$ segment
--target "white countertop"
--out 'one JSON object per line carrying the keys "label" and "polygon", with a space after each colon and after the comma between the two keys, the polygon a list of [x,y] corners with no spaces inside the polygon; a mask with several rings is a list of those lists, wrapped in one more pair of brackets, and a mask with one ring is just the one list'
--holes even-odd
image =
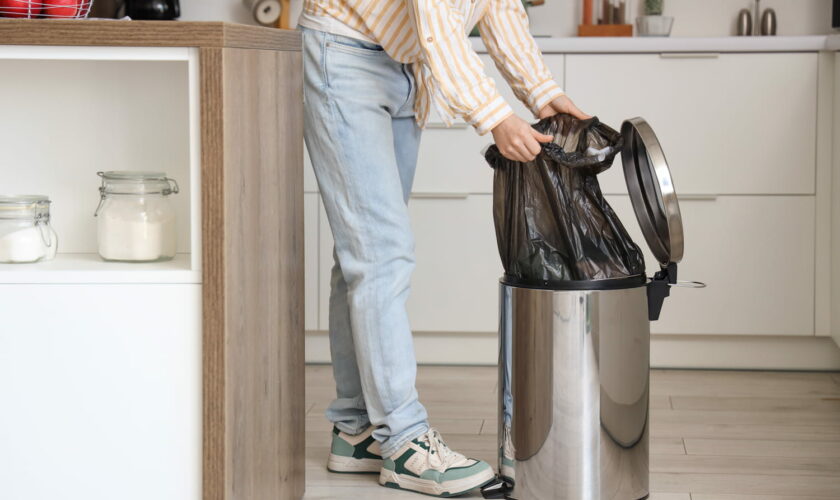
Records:
{"label": "white countertop", "polygon": [[[543,52],[548,53],[623,53],[702,52],[811,52],[826,50],[840,50],[840,35],[815,35],[807,36],[737,37],[739,36],[703,38],[673,37],[536,37],[537,42]],[[472,43],[477,52],[487,52],[480,38],[473,38]]]}

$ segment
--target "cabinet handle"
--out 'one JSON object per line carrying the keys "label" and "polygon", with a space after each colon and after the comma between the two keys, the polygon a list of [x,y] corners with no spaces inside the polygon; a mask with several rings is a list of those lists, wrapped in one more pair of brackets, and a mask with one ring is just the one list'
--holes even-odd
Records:
{"label": "cabinet handle", "polygon": [[693,201],[717,201],[718,195],[695,194],[693,195],[678,195],[678,200]]}
{"label": "cabinet handle", "polygon": [[464,122],[454,122],[451,126],[447,127],[446,123],[440,122],[429,122],[425,125],[427,129],[445,129],[449,128],[456,129],[467,129],[470,125]]}
{"label": "cabinet handle", "polygon": [[669,53],[660,53],[660,58],[665,59],[715,59],[719,58],[720,54],[718,53],[708,52],[704,53],[704,52]]}
{"label": "cabinet handle", "polygon": [[464,199],[468,199],[469,193],[442,192],[438,193],[434,192],[413,192],[411,195],[412,198],[423,199],[445,199],[449,200]]}

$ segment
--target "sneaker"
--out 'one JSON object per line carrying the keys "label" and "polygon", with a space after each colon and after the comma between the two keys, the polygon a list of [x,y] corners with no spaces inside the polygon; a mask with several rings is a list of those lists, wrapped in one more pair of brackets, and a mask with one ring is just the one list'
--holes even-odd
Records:
{"label": "sneaker", "polygon": [[431,431],[407,443],[391,457],[385,460],[380,475],[379,483],[387,487],[412,491],[439,497],[449,497],[461,495],[487,484],[494,479],[494,472],[487,462],[470,459],[459,453],[450,450],[436,430]]}
{"label": "sneaker", "polygon": [[330,472],[341,473],[365,473],[370,474],[380,472],[383,462],[379,444],[372,435],[375,426],[369,426],[366,430],[355,436],[342,432],[338,428],[333,428],[332,444],[327,467]]}

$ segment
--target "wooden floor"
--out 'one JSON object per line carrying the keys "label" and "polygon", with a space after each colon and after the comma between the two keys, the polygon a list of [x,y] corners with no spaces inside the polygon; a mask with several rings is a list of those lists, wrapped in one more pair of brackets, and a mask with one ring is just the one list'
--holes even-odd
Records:
{"label": "wooden floor", "polygon": [[[685,371],[652,371],[651,500],[813,500],[840,499],[840,374],[820,373]],[[423,402],[429,411],[432,425],[439,429],[453,449],[496,465],[496,368],[478,367],[420,367],[417,384]],[[307,367],[307,500],[345,499],[364,500],[395,499],[418,500],[428,497],[382,488],[376,484],[376,476],[357,476],[330,474],[324,468],[332,428],[323,413],[335,393],[330,366],[311,366]],[[464,498],[481,498],[476,494]]]}

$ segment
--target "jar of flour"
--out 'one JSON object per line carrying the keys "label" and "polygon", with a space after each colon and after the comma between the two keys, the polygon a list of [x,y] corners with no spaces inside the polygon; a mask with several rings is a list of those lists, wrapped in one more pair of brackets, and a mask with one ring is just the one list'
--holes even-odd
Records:
{"label": "jar of flour", "polygon": [[102,180],[100,191],[101,199],[95,215],[98,220],[98,252],[105,261],[139,262],[151,262],[169,260],[176,256],[176,215],[170,197],[179,192],[178,183],[161,172],[111,171],[98,173]]}
{"label": "jar of flour", "polygon": [[29,263],[53,259],[57,250],[57,236],[50,224],[50,199],[45,196],[0,196],[0,263]]}

